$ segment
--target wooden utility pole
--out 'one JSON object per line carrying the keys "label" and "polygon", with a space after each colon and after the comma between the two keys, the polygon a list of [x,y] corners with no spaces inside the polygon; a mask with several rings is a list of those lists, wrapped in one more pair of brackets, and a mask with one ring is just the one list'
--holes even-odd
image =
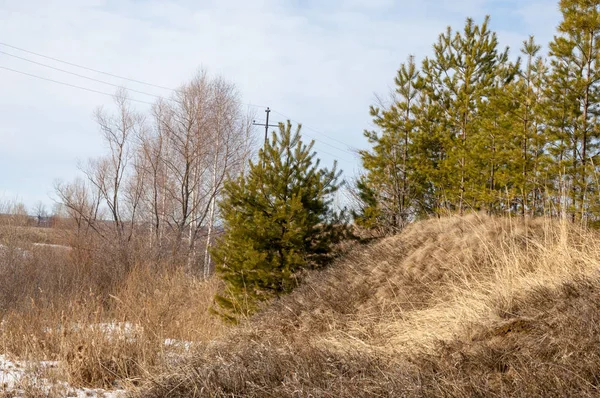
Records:
{"label": "wooden utility pole", "polygon": [[267,141],[268,137],[268,131],[269,127],[278,127],[278,125],[269,125],[269,115],[271,111],[269,107],[267,107],[265,111],[266,113],[266,123],[262,124],[263,123],[257,123],[254,121],[253,120],[253,125],[258,126],[264,126],[265,128],[265,134],[264,145],[266,146]]}
{"label": "wooden utility pole", "polygon": [[[267,107],[265,111],[266,113],[266,121],[264,124],[253,121],[253,125],[258,126],[264,126],[265,128],[265,136],[263,148],[263,152],[266,147],[267,142],[268,138],[268,131],[269,127],[279,127],[276,125],[269,125],[269,115],[271,111],[269,107]],[[265,157],[263,157],[263,168],[265,165]]]}

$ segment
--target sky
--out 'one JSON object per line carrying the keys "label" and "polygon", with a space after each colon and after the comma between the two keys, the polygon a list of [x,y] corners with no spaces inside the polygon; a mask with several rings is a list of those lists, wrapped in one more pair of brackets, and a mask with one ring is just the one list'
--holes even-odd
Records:
{"label": "sky", "polygon": [[[491,29],[496,31],[501,45],[510,47],[512,57],[517,56],[523,40],[533,33],[545,51],[560,20],[557,0],[202,0],[0,0],[0,201],[21,201],[31,208],[38,200],[52,207],[54,182],[58,180],[68,181],[78,176],[78,164],[106,153],[92,112],[99,106],[110,107],[117,86],[152,94],[131,93],[131,98],[141,101],[135,104],[142,113],[160,96],[168,97],[173,91],[105,75],[19,51],[15,47],[100,71],[169,88],[177,88],[190,79],[202,68],[235,84],[248,111],[263,119],[265,106],[272,108],[270,124],[289,119],[303,124],[303,138],[316,140],[315,147],[323,165],[330,166],[336,159],[347,180],[361,173],[356,150],[368,147],[362,131],[373,128],[368,110],[378,96],[386,97],[393,87],[393,79],[400,64],[413,54],[418,61],[431,54],[432,45],[448,25],[459,31],[468,16],[480,23],[486,15],[491,15]],[[99,83],[42,66],[13,56],[62,69],[112,84]],[[97,91],[103,94],[44,80],[31,75]],[[261,136],[264,130],[257,126],[256,135]]]}

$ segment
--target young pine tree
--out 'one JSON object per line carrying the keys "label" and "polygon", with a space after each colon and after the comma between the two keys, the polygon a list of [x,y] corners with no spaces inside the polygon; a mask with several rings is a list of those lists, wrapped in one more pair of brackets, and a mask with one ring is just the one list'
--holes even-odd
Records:
{"label": "young pine tree", "polygon": [[481,152],[481,148],[493,145],[481,127],[482,112],[488,104],[487,100],[494,92],[497,78],[506,67],[508,59],[508,49],[499,52],[497,35],[489,29],[489,20],[487,16],[481,25],[476,25],[472,19],[467,19],[463,32],[455,32],[449,27],[434,46],[434,56],[424,61],[422,71],[424,92],[435,101],[443,113],[445,134],[444,141],[446,156],[440,167],[444,169],[448,180],[448,187],[445,191],[446,201],[461,214],[468,208],[478,209],[484,204],[483,195],[488,191],[487,176],[479,168],[480,163],[488,163],[485,157],[491,152]]}
{"label": "young pine tree", "polygon": [[235,322],[238,315],[248,315],[255,311],[260,302],[289,292],[298,285],[301,270],[322,267],[331,261],[335,254],[335,245],[343,238],[346,231],[343,214],[332,210],[332,196],[339,188],[339,174],[335,167],[331,170],[320,168],[312,149],[314,141],[306,146],[300,139],[300,125],[294,133],[290,121],[287,125],[281,124],[279,134],[273,133],[271,139],[259,153],[259,159],[255,162],[250,161],[248,173],[224,185],[224,198],[220,204],[224,225],[224,236],[212,251],[217,267],[217,273],[227,285],[226,294],[217,296],[216,300],[221,309],[218,313],[225,318]]}
{"label": "young pine tree", "polygon": [[504,96],[510,98],[512,106],[509,113],[513,123],[510,140],[516,145],[511,164],[515,168],[511,174],[512,187],[519,203],[519,212],[522,217],[543,214],[542,206],[544,195],[544,181],[543,172],[547,167],[545,131],[541,127],[543,123],[541,109],[544,105],[543,89],[547,71],[543,59],[538,55],[542,47],[537,44],[531,35],[528,40],[524,41],[521,50],[524,61],[524,67],[519,69],[515,82],[503,91]]}
{"label": "young pine tree", "polygon": [[490,214],[497,214],[517,207],[516,196],[514,191],[515,177],[519,175],[520,170],[516,165],[516,159],[520,157],[519,145],[520,136],[514,136],[518,129],[515,119],[515,114],[517,106],[514,99],[517,88],[517,82],[508,82],[518,65],[511,65],[498,74],[490,88],[489,96],[479,112],[478,131],[478,139],[473,139],[473,162],[477,169],[481,171],[483,185],[477,188],[480,208],[485,209]]}
{"label": "young pine tree", "polygon": [[361,160],[366,172],[357,183],[358,195],[363,203],[359,213],[353,215],[358,224],[367,227],[376,225],[387,233],[399,232],[414,215],[416,187],[413,181],[413,168],[411,148],[415,126],[413,113],[419,92],[416,86],[419,74],[413,57],[409,57],[408,62],[401,65],[395,78],[396,95],[392,104],[384,109],[372,106],[370,112],[374,122],[380,129],[380,133],[373,131],[365,131],[365,136],[373,146],[371,150],[360,151]]}
{"label": "young pine tree", "polygon": [[552,58],[553,71],[549,79],[550,95],[563,101],[552,101],[555,105],[549,123],[553,127],[555,143],[560,144],[560,150],[556,151],[557,160],[561,167],[560,172],[566,176],[565,182],[571,189],[570,210],[572,219],[586,219],[590,208],[589,194],[594,191],[594,164],[600,136],[596,120],[600,114],[599,102],[600,96],[600,0],[562,0],[558,3],[564,18],[557,29],[559,33],[550,44],[550,54]]}
{"label": "young pine tree", "polygon": [[[449,150],[452,146],[446,133],[449,129],[444,106],[433,91],[426,89],[422,89],[426,83],[422,76],[417,83],[420,90],[417,103],[413,109],[416,127],[411,145],[411,163],[414,167],[412,178],[416,193],[417,216],[441,215],[453,206],[448,201],[448,192],[452,190],[451,179],[449,175],[450,170],[443,166],[447,160]],[[424,69],[429,69],[427,58],[423,63]]]}

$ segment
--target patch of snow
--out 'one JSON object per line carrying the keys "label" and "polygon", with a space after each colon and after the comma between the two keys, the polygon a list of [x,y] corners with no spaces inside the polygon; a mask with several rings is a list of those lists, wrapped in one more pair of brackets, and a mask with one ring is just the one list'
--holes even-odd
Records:
{"label": "patch of snow", "polygon": [[193,342],[187,341],[182,341],[174,339],[166,339],[165,338],[164,345],[168,347],[181,348],[187,351],[189,351],[193,344]]}
{"label": "patch of snow", "polygon": [[6,257],[8,260],[9,256],[16,256],[24,258],[30,258],[32,257],[32,253],[19,247],[10,247],[0,244],[0,255]]}
{"label": "patch of snow", "polygon": [[70,246],[54,244],[40,243],[33,243],[33,246],[36,247],[42,247],[58,249],[67,251],[71,251],[72,249],[72,247]]}
{"label": "patch of snow", "polygon": [[22,377],[23,375],[23,371],[17,367],[14,363],[5,359],[3,355],[0,355],[0,391],[9,390],[14,388]]}
{"label": "patch of snow", "polygon": [[99,330],[107,334],[112,335],[127,336],[127,337],[142,333],[143,331],[143,327],[139,325],[128,322],[112,322],[108,323],[99,323],[88,326],[93,329]]}
{"label": "patch of snow", "polygon": [[34,386],[38,388],[46,394],[50,393],[52,389],[58,388],[65,393],[65,396],[83,398],[87,397],[121,398],[125,396],[125,390],[118,390],[108,391],[101,389],[75,388],[64,382],[53,382],[40,376],[34,372],[27,369],[44,369],[58,366],[58,362],[50,361],[42,361],[38,362],[28,361],[10,361],[4,355],[0,355],[0,393],[10,393],[10,397],[26,397],[26,392],[23,390],[25,386]]}
{"label": "patch of snow", "polygon": [[111,322],[109,323],[98,323],[87,325],[83,325],[79,323],[72,323],[68,326],[60,325],[55,328],[47,327],[44,330],[45,333],[53,333],[62,331],[65,328],[71,331],[88,331],[97,332],[111,338],[115,338],[133,340],[142,334],[144,330],[142,326],[128,322]]}

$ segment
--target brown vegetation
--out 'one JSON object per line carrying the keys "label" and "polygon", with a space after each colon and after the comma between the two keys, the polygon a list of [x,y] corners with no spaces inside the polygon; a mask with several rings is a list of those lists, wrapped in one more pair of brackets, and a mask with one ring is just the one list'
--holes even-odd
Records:
{"label": "brown vegetation", "polygon": [[96,119],[107,148],[107,154],[82,165],[83,177],[70,183],[56,182],[56,197],[59,202],[54,210],[54,228],[38,228],[48,216],[43,203],[37,204],[31,217],[23,204],[0,204],[0,296],[0,353],[21,360],[59,360],[63,375],[72,385],[111,388],[117,384],[133,384],[153,369],[175,361],[178,355],[220,335],[226,328],[209,311],[213,298],[221,286],[217,280],[208,280],[212,273],[209,247],[219,233],[217,200],[225,180],[242,172],[251,153],[250,118],[245,114],[235,85],[201,71],[195,78],[175,91],[170,98],[158,100],[147,115],[140,114],[132,107],[125,91],[119,91],[115,97],[116,110],[114,114],[98,108]]}
{"label": "brown vegetation", "polygon": [[111,113],[100,107],[96,113],[96,120],[108,150],[105,155],[97,159],[90,159],[81,168],[84,177],[69,183],[57,182],[55,186],[56,195],[79,236],[99,238],[106,245],[120,248],[120,261],[132,264],[140,260],[135,254],[142,252],[144,261],[179,263],[186,260],[188,268],[201,272],[206,280],[212,273],[209,248],[218,232],[215,224],[219,211],[216,204],[225,180],[233,178],[244,169],[252,151],[251,119],[243,113],[239,95],[234,85],[220,78],[213,78],[201,71],[196,77],[175,91],[170,98],[157,100],[149,114],[138,113],[133,107],[124,90],[115,94],[115,110]]}
{"label": "brown vegetation", "polygon": [[23,239],[21,234],[9,233],[10,239],[0,239],[0,353],[16,359],[37,361],[46,360],[58,361],[57,377],[74,386],[111,388],[134,384],[154,368],[166,366],[200,342],[212,340],[226,330],[219,320],[208,312],[214,295],[221,288],[217,280],[205,281],[184,271],[184,266],[141,263],[132,265],[119,262],[118,249],[104,244],[101,240],[87,239],[74,234],[69,238],[70,250],[49,246],[35,246]]}
{"label": "brown vegetation", "polygon": [[139,396],[392,396],[597,396],[600,388],[600,328],[595,321],[600,315],[600,252],[597,233],[543,219],[520,221],[472,215],[464,218],[435,219],[410,226],[404,233],[356,250],[330,269],[316,273],[291,295],[280,299],[226,337],[206,346],[192,359],[146,385]]}
{"label": "brown vegetation", "polygon": [[[600,252],[597,232],[546,219],[525,220],[474,215],[429,220],[411,225],[402,234],[358,247],[327,270],[312,273],[298,290],[267,305],[256,316],[229,330],[209,310],[220,284],[215,280],[206,282],[184,271],[185,265],[119,263],[118,250],[93,239],[71,236],[72,251],[33,245],[15,238],[1,240],[4,248],[0,256],[0,352],[12,358],[57,360],[58,368],[52,370],[52,380],[67,381],[74,386],[114,388],[126,386],[136,396],[465,396],[597,396],[600,388],[600,327],[596,321],[600,315]],[[33,397],[50,393],[36,382],[36,370],[22,390]],[[65,393],[58,381],[54,397]]]}

